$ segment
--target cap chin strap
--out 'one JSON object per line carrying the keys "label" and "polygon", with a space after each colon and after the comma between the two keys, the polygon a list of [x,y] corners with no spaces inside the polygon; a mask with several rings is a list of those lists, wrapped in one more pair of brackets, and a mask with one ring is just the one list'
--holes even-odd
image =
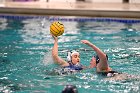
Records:
{"label": "cap chin strap", "polygon": [[75,66],[82,66],[80,65],[82,64],[79,63],[75,64]]}

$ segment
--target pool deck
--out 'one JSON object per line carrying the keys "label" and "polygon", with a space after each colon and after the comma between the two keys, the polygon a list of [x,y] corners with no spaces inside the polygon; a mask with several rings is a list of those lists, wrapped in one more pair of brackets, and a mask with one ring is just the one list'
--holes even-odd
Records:
{"label": "pool deck", "polygon": [[48,15],[71,16],[82,16],[99,17],[109,17],[126,18],[135,18],[139,19],[140,17],[140,4],[136,4],[118,3],[100,3],[78,2],[44,2],[38,2],[40,1],[32,2],[12,2],[8,1],[10,2],[5,2],[5,4],[4,6],[0,6],[0,14],[14,14],[35,15]]}

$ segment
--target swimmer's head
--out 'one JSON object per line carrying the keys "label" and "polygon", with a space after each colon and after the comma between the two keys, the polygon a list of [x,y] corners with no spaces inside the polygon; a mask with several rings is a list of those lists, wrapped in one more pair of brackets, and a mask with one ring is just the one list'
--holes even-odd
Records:
{"label": "swimmer's head", "polygon": [[[96,67],[100,60],[100,59],[98,55],[94,56],[93,56],[90,62],[91,66],[90,64],[91,68],[92,68]],[[107,60],[108,60],[108,56],[106,55]]]}
{"label": "swimmer's head", "polygon": [[93,56],[90,62],[90,68],[92,68],[96,67],[96,60],[95,56]]}
{"label": "swimmer's head", "polygon": [[76,87],[77,86],[71,85],[66,85],[64,89],[63,88],[62,93],[78,93],[78,91]]}
{"label": "swimmer's head", "polygon": [[78,52],[74,50],[70,52],[68,52],[67,58],[68,62],[70,62],[75,65],[76,64],[80,62],[80,56],[79,52]]}

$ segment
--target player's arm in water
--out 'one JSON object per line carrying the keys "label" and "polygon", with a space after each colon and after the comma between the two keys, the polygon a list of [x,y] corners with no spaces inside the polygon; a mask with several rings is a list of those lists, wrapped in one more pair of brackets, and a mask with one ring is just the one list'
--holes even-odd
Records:
{"label": "player's arm in water", "polygon": [[54,62],[60,64],[62,66],[68,66],[69,64],[64,60],[60,57],[59,58],[58,51],[58,37],[55,37],[53,34],[52,36],[54,39],[54,45],[52,49],[52,55]]}
{"label": "player's arm in water", "polygon": [[89,41],[87,40],[81,40],[81,42],[89,46],[95,51],[98,56],[100,60],[97,66],[97,63],[96,66],[97,72],[108,71],[112,70],[111,69],[108,64],[108,61],[105,53],[100,49]]}

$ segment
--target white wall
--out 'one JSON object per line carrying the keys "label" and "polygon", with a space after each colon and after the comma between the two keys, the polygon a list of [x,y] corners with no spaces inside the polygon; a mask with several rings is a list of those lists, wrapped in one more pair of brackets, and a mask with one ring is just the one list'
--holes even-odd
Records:
{"label": "white wall", "polygon": [[107,2],[116,3],[122,3],[122,0],[88,0],[86,1],[98,2],[107,3],[105,2],[109,3]]}
{"label": "white wall", "polygon": [[[109,3],[123,3],[123,0],[86,0],[84,1],[91,2],[96,2],[107,3],[111,2]],[[48,0],[50,2],[76,2],[76,0]],[[140,3],[140,0],[129,0],[130,3]],[[46,2],[47,0],[40,0],[38,1],[42,1]]]}
{"label": "white wall", "polygon": [[[107,2],[118,3],[122,3],[123,0],[86,0],[84,1],[91,2],[100,2],[104,3]],[[49,2],[76,2],[76,0],[49,0]]]}
{"label": "white wall", "polygon": [[0,7],[6,6],[5,5],[5,0],[0,0]]}
{"label": "white wall", "polygon": [[140,0],[130,0],[130,3],[140,3]]}
{"label": "white wall", "polygon": [[76,2],[76,0],[49,0],[49,2]]}

